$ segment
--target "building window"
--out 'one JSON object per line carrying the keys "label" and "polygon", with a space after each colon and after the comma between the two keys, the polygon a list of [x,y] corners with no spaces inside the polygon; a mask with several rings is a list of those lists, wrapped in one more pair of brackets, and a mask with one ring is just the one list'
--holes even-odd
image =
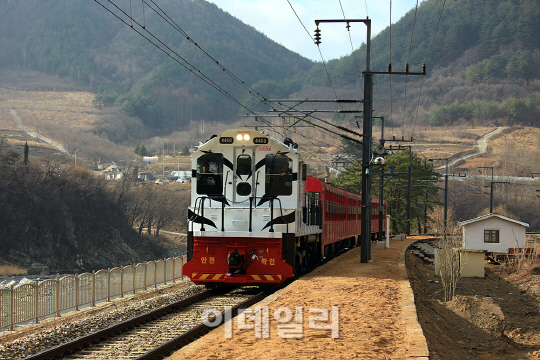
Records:
{"label": "building window", "polygon": [[487,243],[499,243],[499,230],[484,230],[484,242]]}

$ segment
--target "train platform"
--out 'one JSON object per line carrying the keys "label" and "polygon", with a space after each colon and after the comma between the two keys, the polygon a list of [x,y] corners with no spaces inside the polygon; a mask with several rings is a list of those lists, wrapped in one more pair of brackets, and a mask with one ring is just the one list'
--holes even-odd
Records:
{"label": "train platform", "polygon": [[417,318],[413,293],[408,280],[405,265],[405,250],[409,244],[424,237],[414,236],[402,241],[391,240],[389,249],[377,248],[376,243],[372,243],[372,260],[368,263],[360,264],[360,248],[355,248],[337,257],[268,297],[231,321],[212,330],[209,334],[174,353],[168,359],[177,360],[189,358],[210,359],[257,359],[261,360],[282,358],[311,359],[428,359],[429,355],[426,340]]}

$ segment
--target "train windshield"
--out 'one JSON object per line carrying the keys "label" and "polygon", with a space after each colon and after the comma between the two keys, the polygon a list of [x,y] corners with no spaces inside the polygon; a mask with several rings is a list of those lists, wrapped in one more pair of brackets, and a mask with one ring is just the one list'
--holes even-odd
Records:
{"label": "train windshield", "polygon": [[197,161],[197,193],[201,195],[219,195],[223,193],[223,186],[222,182],[223,174],[223,154],[207,153],[199,158]]}
{"label": "train windshield", "polygon": [[265,171],[266,175],[265,182],[265,193],[270,196],[291,195],[292,191],[293,172],[292,171],[292,160],[283,154],[278,154],[274,155],[267,155],[266,158]]}

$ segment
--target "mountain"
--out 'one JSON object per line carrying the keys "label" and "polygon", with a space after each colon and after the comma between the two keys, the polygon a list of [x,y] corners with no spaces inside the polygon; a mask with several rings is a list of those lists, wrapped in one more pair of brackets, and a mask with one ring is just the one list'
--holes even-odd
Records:
{"label": "mountain", "polygon": [[[160,7],[153,11],[147,6],[143,9],[140,3],[117,2],[120,10],[104,0],[100,2],[124,20],[128,13],[150,32],[138,29],[156,43],[163,42],[179,55],[170,58],[95,1],[75,0],[62,0],[51,2],[30,0],[26,1],[1,1],[0,6],[0,48],[9,50],[0,53],[0,69],[28,69],[69,78],[81,85],[86,85],[119,107],[123,106],[126,113],[140,117],[147,126],[175,130],[200,119],[228,122],[237,119],[239,109],[237,104],[202,81],[178,63],[192,64],[195,69],[226,90],[233,97],[242,102],[245,92],[215,61],[237,76],[249,86],[260,80],[280,80],[310,69],[313,63],[269,39],[261,33],[221,10],[215,5],[202,0],[163,0],[154,2]],[[183,33],[187,34],[203,51],[187,40]],[[120,94],[132,93],[119,99]],[[209,53],[213,59],[206,56],[204,52]]]}
{"label": "mountain", "polygon": [[[352,54],[325,64],[312,62],[282,47],[259,32],[204,0],[157,0],[161,14],[140,3],[116,2],[125,14],[108,2],[65,0],[50,2],[28,0],[22,1],[4,1],[0,3],[0,47],[9,51],[0,52],[0,69],[30,69],[67,78],[96,92],[96,105],[115,106],[126,114],[140,118],[147,129],[158,129],[162,134],[185,128],[191,122],[200,120],[230,123],[246,112],[237,102],[242,102],[251,108],[258,101],[222,68],[227,69],[266,98],[332,98],[336,96],[328,78],[332,80],[337,96],[362,99],[363,93],[362,77],[366,48],[364,43]],[[426,63],[427,77],[375,75],[374,108],[378,115],[385,115],[388,127],[412,126],[411,137],[417,124],[481,123],[538,125],[540,81],[540,0],[448,0],[443,3],[439,0],[425,0],[395,23],[372,39],[372,71],[386,71],[390,62],[394,71],[404,71],[408,62],[411,72],[419,72]],[[170,58],[105,9],[101,3],[157,44],[162,41],[179,55]],[[228,93],[222,94],[205,82],[214,83]],[[137,27],[137,23],[145,26],[149,33]],[[327,40],[322,26],[322,42]],[[207,75],[204,82],[198,74]]]}
{"label": "mountain", "polygon": [[[540,105],[540,21],[540,0],[447,0],[441,17],[442,0],[425,0],[419,5],[418,10],[412,9],[396,23],[384,30],[372,39],[371,71],[387,71],[391,62],[393,71],[403,72],[407,63],[411,72],[421,72],[423,63],[427,64],[427,76],[375,75],[374,108],[377,113],[386,115],[387,125],[392,126],[421,123],[443,125],[455,122],[471,122],[498,121],[505,124],[520,124],[540,126],[538,105]],[[255,84],[254,88],[263,93],[269,92],[275,96],[297,98],[335,97],[329,82],[329,77],[339,97],[361,99],[363,95],[363,82],[361,71],[365,70],[366,45],[362,44],[353,54],[329,61],[324,65],[318,62],[307,72],[282,81],[262,80]],[[325,39],[324,25],[320,25],[323,43]]]}

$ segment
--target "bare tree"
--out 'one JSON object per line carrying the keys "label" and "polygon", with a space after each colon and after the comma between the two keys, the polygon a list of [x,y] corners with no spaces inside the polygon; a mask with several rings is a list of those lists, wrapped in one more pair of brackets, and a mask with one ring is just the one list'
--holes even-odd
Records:
{"label": "bare tree", "polygon": [[[437,252],[437,263],[444,291],[444,302],[452,300],[455,294],[455,291],[460,274],[460,250],[463,246],[462,237],[457,228],[457,222],[453,220],[454,216],[452,209],[448,209],[448,219],[445,229],[444,222],[444,208],[439,205],[431,214],[431,218],[433,225],[439,236],[439,248]],[[461,262],[465,260],[462,253]]]}

